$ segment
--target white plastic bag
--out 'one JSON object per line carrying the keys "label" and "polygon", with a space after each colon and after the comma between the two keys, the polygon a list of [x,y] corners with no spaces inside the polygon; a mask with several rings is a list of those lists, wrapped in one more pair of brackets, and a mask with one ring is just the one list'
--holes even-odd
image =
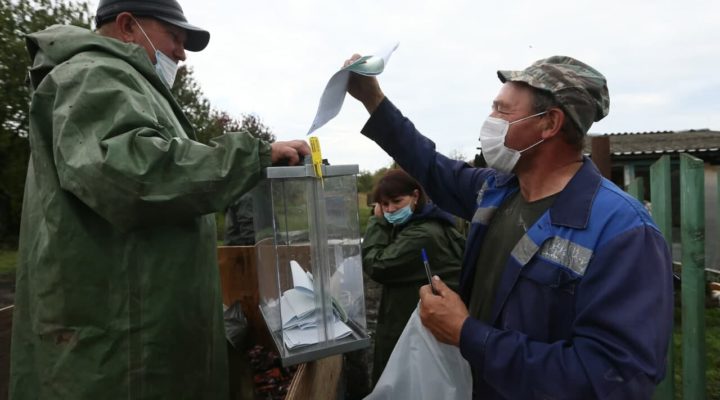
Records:
{"label": "white plastic bag", "polygon": [[409,399],[416,400],[459,399],[466,400],[472,398],[472,380],[469,364],[461,355],[457,347],[438,342],[432,334],[423,326],[416,307],[405,327],[373,392],[368,395],[364,400],[396,400]]}

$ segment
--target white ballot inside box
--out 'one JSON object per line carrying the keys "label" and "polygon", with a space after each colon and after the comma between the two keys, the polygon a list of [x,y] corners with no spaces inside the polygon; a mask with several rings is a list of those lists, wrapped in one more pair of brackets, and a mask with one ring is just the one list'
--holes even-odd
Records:
{"label": "white ballot inside box", "polygon": [[357,165],[322,165],[321,180],[309,162],[301,166],[266,168],[263,178],[253,191],[253,204],[258,274],[259,307],[276,346],[282,362],[285,366],[368,347],[369,341],[366,325],[357,197]]}

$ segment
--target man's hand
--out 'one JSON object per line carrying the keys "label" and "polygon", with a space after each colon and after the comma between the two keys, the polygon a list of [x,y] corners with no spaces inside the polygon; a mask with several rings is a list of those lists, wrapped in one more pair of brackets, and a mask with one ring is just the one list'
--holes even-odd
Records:
{"label": "man's hand", "polygon": [[[366,76],[351,72],[348,84],[348,93],[362,103],[371,115],[381,102],[385,96],[381,90],[378,82],[375,77]],[[346,60],[343,67],[346,67],[361,57],[359,54],[354,54],[350,59]]]}
{"label": "man's hand", "polygon": [[430,285],[425,285],[420,288],[420,317],[423,324],[433,335],[439,341],[448,344],[458,346],[459,344],[462,326],[469,314],[465,305],[459,295],[451,289],[437,276],[433,276],[433,284],[439,295],[432,294]]}
{"label": "man's hand", "polygon": [[303,156],[310,154],[310,148],[306,141],[300,140],[293,140],[291,141],[287,141],[275,142],[271,144],[271,158],[272,164],[276,164],[284,160],[289,165],[294,165],[299,164]]}

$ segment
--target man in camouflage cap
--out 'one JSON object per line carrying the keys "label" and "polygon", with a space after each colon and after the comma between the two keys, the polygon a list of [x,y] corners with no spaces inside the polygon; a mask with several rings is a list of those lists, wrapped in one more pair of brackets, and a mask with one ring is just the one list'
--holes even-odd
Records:
{"label": "man in camouflage cap", "polygon": [[[471,222],[461,274],[459,294],[450,289],[434,276],[435,296],[427,285],[419,289],[421,321],[439,341],[456,346],[472,368],[473,398],[496,399],[566,398],[571,399],[614,398],[650,398],[657,383],[664,377],[666,352],[670,337],[673,305],[671,259],[667,244],[643,206],[601,175],[590,160],[582,154],[582,143],[591,125],[609,113],[609,95],[605,78],[597,70],[571,57],[555,56],[537,61],[522,71],[498,71],[502,86],[480,131],[481,150],[489,168],[474,168],[461,161],[452,160],[437,152],[433,142],[419,133],[382,92],[375,77],[351,76],[348,92],[363,103],[371,115],[361,132],[378,143],[399,165],[417,179],[440,207]],[[378,395],[392,387],[401,396],[403,388],[392,384],[390,375],[375,388]]]}
{"label": "man in camouflage cap", "polygon": [[590,66],[570,57],[562,56],[555,56],[537,61],[523,71],[498,71],[498,76],[503,83],[508,81],[517,82],[523,82],[535,88],[549,92],[572,121],[577,129],[583,133],[587,133],[591,125],[605,117],[609,112],[609,95],[605,77],[599,72]]}

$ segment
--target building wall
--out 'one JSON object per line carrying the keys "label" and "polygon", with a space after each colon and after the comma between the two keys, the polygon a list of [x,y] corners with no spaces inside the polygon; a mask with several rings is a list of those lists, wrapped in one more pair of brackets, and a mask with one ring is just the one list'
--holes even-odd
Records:
{"label": "building wall", "polygon": [[720,237],[718,222],[718,213],[720,207],[718,201],[718,166],[705,163],[705,210],[706,232],[705,238],[706,242],[706,268],[711,268],[716,270],[720,270],[720,244],[718,240]]}

